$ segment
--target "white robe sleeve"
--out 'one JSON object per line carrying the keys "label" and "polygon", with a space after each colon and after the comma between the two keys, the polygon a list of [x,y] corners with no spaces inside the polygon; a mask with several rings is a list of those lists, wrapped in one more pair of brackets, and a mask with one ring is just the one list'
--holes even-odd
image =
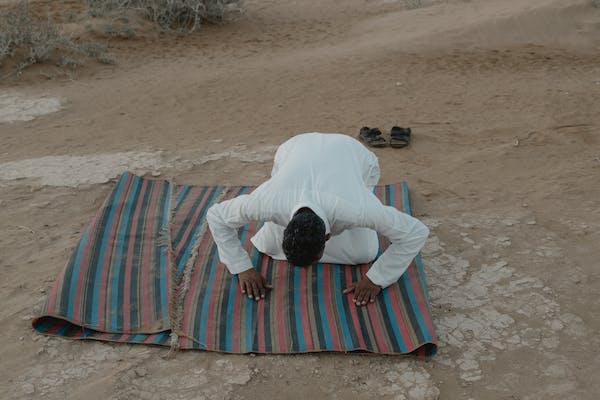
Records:
{"label": "white robe sleeve", "polygon": [[386,250],[373,264],[366,275],[372,282],[384,288],[396,282],[406,270],[423,246],[429,234],[428,228],[419,220],[392,207],[383,205],[372,212],[367,217],[366,225],[388,238],[391,243]]}
{"label": "white robe sleeve", "polygon": [[249,255],[243,248],[238,236],[238,229],[250,222],[259,219],[259,211],[256,205],[256,200],[249,195],[243,195],[224,201],[212,206],[207,213],[207,219],[211,233],[217,246],[220,260],[225,264],[231,274],[237,274],[253,268]]}

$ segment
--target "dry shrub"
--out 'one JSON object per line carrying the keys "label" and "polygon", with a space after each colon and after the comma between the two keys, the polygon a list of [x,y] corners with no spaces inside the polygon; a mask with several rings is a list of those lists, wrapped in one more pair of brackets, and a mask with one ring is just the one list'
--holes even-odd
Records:
{"label": "dry shrub", "polygon": [[242,0],[86,0],[92,16],[101,16],[114,15],[126,9],[132,9],[140,11],[163,31],[175,31],[181,33],[190,33],[199,27],[202,22],[220,22],[234,12],[241,13],[243,9]]}
{"label": "dry shrub", "polygon": [[69,37],[63,33],[60,26],[49,21],[38,21],[33,18],[27,1],[21,1],[10,7],[0,11],[0,67],[4,67],[6,63],[14,64],[16,73],[19,77],[25,68],[36,63],[53,62],[61,66],[73,67],[80,64],[82,57],[89,57],[105,63],[111,63],[115,62],[106,53],[106,47],[98,43],[92,42],[75,42]]}
{"label": "dry shrub", "polygon": [[415,9],[420,8],[424,6],[422,0],[405,0],[406,6],[407,8],[411,9]]}

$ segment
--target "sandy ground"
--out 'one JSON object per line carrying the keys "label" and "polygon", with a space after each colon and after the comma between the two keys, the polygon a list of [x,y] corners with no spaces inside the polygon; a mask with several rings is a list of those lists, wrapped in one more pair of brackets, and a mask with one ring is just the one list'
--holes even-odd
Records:
{"label": "sandy ground", "polygon": [[[0,342],[0,398],[95,399],[324,399],[596,399],[600,390],[600,318],[600,247],[600,11],[585,0],[488,0],[421,2],[365,0],[338,1],[248,0],[246,14],[233,24],[206,27],[186,39],[140,31],[137,39],[109,42],[119,64],[113,66],[89,65],[68,78],[47,79],[47,69],[31,68],[19,82],[3,83],[0,94]],[[439,354],[430,360],[351,354],[328,354],[289,356],[242,356],[185,351],[166,361],[164,348],[67,341],[33,334],[29,322],[74,247],[83,229],[112,187],[111,180],[125,169],[193,184],[258,184],[268,176],[275,146],[296,133],[313,131],[355,134],[363,124],[388,130],[394,124],[413,127],[414,139],[410,149],[378,149],[384,183],[408,179],[416,213],[433,231],[423,253],[439,340]],[[70,1],[38,2],[56,13],[73,6]]]}

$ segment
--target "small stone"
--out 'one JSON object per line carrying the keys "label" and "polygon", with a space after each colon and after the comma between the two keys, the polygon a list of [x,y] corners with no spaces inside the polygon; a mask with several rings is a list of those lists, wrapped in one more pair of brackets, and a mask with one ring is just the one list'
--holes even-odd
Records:
{"label": "small stone", "polygon": [[46,289],[45,288],[41,288],[43,289],[40,289],[40,293],[45,294],[46,293]]}
{"label": "small stone", "polygon": [[143,377],[147,375],[147,373],[146,369],[142,367],[139,367],[134,370],[134,371],[137,377]]}
{"label": "small stone", "polygon": [[35,393],[35,388],[33,384],[29,383],[24,383],[22,386],[22,390],[24,394],[28,394],[29,395]]}
{"label": "small stone", "polygon": [[529,225],[536,225],[536,221],[534,220],[529,220],[531,221],[527,221],[526,224]]}
{"label": "small stone", "polygon": [[154,171],[152,171],[151,175],[154,177],[159,177],[161,174],[161,172],[156,170]]}
{"label": "small stone", "polygon": [[556,330],[561,330],[564,328],[564,324],[559,320],[555,319],[550,322],[550,325],[551,329]]}
{"label": "small stone", "polygon": [[248,383],[251,379],[251,377],[248,371],[242,371],[227,378],[227,382],[233,384],[240,385],[244,385]]}
{"label": "small stone", "polygon": [[59,354],[59,350],[53,347],[50,347],[46,349],[46,351],[49,356],[49,357],[54,358],[58,356]]}
{"label": "small stone", "polygon": [[522,207],[527,208],[528,206],[528,204],[527,203],[523,203],[522,206]]}
{"label": "small stone", "polygon": [[496,244],[501,246],[503,247],[507,247],[511,245],[511,241],[509,237],[503,236],[504,237],[500,237],[496,240]]}
{"label": "small stone", "polygon": [[463,241],[464,241],[470,244],[474,244],[475,242],[471,239],[467,237],[463,237]]}
{"label": "small stone", "polygon": [[398,81],[394,84],[396,84],[396,86],[402,86],[402,83]]}
{"label": "small stone", "polygon": [[23,341],[24,339],[23,335],[22,337],[21,335],[19,338],[19,341]]}

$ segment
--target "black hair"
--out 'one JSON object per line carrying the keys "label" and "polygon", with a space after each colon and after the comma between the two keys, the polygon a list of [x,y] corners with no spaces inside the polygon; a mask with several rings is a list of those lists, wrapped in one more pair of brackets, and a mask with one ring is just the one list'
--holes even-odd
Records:
{"label": "black hair", "polygon": [[308,266],[317,260],[320,256],[325,246],[326,238],[326,228],[323,220],[310,209],[306,208],[298,211],[293,217],[287,226],[284,231],[283,241],[282,245],[284,253],[291,264],[298,266]]}

